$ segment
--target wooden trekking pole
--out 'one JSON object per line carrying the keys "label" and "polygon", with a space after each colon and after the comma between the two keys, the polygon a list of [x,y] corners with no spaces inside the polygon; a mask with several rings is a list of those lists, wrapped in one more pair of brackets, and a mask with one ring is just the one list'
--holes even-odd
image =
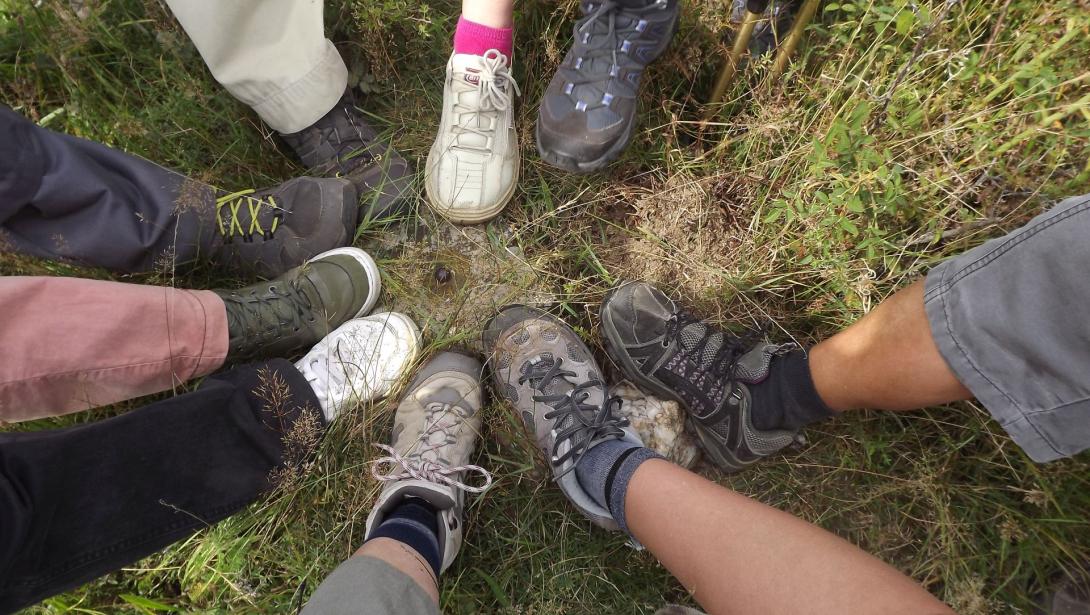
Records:
{"label": "wooden trekking pole", "polygon": [[732,83],[737,72],[740,61],[747,48],[755,26],[762,16],[767,8],[770,0],[747,0],[745,17],[741,27],[735,37],[732,48],[723,65],[717,78],[712,95],[706,107],[703,120],[705,122],[709,121],[716,115],[729,87]]}
{"label": "wooden trekking pole", "polygon": [[787,63],[802,39],[803,32],[816,13],[821,0],[806,0],[796,16],[795,21],[786,38],[780,46],[769,74],[774,80],[785,70]]}

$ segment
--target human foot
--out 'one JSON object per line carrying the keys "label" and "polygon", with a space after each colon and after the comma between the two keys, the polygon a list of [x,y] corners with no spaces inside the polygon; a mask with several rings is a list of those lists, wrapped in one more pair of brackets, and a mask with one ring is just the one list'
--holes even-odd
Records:
{"label": "human foot", "polygon": [[547,88],[541,101],[536,131],[539,152],[543,160],[555,166],[575,173],[589,173],[603,168],[619,157],[631,139],[635,122],[639,81],[646,67],[665,50],[677,28],[679,9],[677,0],[659,0],[645,4],[635,0],[582,0],[580,7],[583,15],[574,27],[574,42]]}
{"label": "human foot", "polygon": [[[482,364],[474,358],[454,352],[445,352],[437,355],[421,368],[398,406],[390,445],[378,445],[390,455],[372,462],[372,473],[385,484],[368,519],[366,534],[370,537],[373,529],[381,525],[387,514],[399,506],[406,497],[419,498],[436,510],[438,515],[438,538],[440,549],[440,572],[451,565],[462,543],[462,516],[466,492],[480,493],[492,483],[492,477],[485,469],[468,464],[483,424],[479,413],[482,403],[481,380]],[[484,482],[479,488],[465,483],[469,472],[475,472],[483,476]]]}
{"label": "human foot", "polygon": [[613,530],[620,528],[609,511],[586,492],[573,471],[581,458],[592,448],[603,442],[620,439],[642,447],[642,442],[625,420],[616,415],[619,399],[610,398],[600,370],[591,352],[572,329],[560,320],[540,310],[526,306],[511,306],[502,310],[489,323],[483,335],[484,346],[489,352],[495,390],[516,410],[544,453],[558,485],[572,503],[595,524]]}
{"label": "human foot", "polygon": [[799,431],[782,429],[762,430],[754,426],[752,388],[767,378],[773,358],[795,348],[794,344],[776,345],[761,341],[753,343],[719,330],[683,310],[659,290],[645,283],[633,282],[621,286],[608,294],[599,311],[608,354],[633,382],[653,393],[678,401],[689,413],[689,423],[699,436],[707,453],[726,472],[738,471],[765,457],[776,453],[797,441]]}
{"label": "human foot", "polygon": [[443,112],[437,136],[428,155],[425,174],[425,186],[429,203],[437,212],[453,222],[469,224],[484,222],[498,215],[514,193],[519,173],[519,153],[513,115],[514,98],[520,91],[510,73],[509,58],[493,48],[481,56],[469,54],[453,54],[448,62],[443,101]]}
{"label": "human foot", "polygon": [[360,220],[378,220],[390,218],[403,213],[408,202],[412,171],[405,159],[390,145],[379,140],[377,131],[368,123],[357,108],[351,90],[347,91],[329,112],[312,125],[299,132],[280,135],[311,173],[328,177],[339,177],[349,180],[356,188],[361,208]]}
{"label": "human foot", "polygon": [[420,348],[420,334],[415,324],[404,314],[385,312],[347,321],[320,341],[295,365],[312,386],[328,422],[352,405],[378,399],[389,393],[414,362]]}
{"label": "human foot", "polygon": [[224,302],[228,322],[229,342],[228,358],[232,360],[277,356],[288,356],[315,344],[331,331],[350,319],[366,314],[373,308],[381,289],[381,280],[376,263],[366,252],[357,248],[346,247],[327,251],[270,281],[257,283],[240,289],[215,291]]}

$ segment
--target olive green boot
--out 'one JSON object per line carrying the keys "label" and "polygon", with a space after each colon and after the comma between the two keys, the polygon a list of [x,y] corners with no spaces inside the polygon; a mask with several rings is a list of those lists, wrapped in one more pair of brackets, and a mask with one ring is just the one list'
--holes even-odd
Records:
{"label": "olive green boot", "polygon": [[366,314],[373,308],[380,291],[380,275],[374,260],[365,252],[357,248],[344,247],[322,253],[272,280],[255,284],[233,291],[219,290],[215,291],[224,301],[228,321],[229,337],[228,360],[251,359],[262,357],[287,357],[312,346],[347,320]]}

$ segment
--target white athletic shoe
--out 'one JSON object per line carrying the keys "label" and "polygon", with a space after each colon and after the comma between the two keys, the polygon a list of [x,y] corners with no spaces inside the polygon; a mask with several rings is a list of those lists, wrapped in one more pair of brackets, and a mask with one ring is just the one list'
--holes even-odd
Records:
{"label": "white athletic shoe", "polygon": [[[481,493],[491,485],[492,477],[485,469],[469,464],[482,424],[480,413],[482,402],[481,384],[482,364],[476,359],[452,351],[439,354],[421,368],[397,409],[390,446],[378,445],[390,455],[372,461],[372,474],[385,485],[367,521],[366,532],[368,536],[406,496],[419,497],[438,510],[439,543],[441,547],[441,571],[450,566],[459,551],[462,541],[462,514],[466,492]],[[469,485],[467,475],[472,472],[481,476],[482,484],[478,486]]]}
{"label": "white athletic shoe", "polygon": [[437,137],[429,153],[425,173],[425,187],[429,203],[440,214],[455,223],[482,223],[498,215],[514,193],[519,173],[519,151],[513,116],[514,96],[521,93],[510,73],[509,58],[492,48],[483,56],[468,54],[453,54],[448,62],[441,121]]}
{"label": "white athletic shoe", "polygon": [[295,365],[311,385],[319,401],[326,420],[331,421],[351,404],[365,402],[385,396],[413,364],[421,345],[419,329],[407,316],[399,313],[385,312],[347,321],[319,342],[301,359]]}

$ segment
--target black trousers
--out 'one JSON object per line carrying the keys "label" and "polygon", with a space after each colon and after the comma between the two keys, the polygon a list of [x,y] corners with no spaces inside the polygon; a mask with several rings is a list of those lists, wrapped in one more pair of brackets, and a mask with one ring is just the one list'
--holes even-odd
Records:
{"label": "black trousers", "polygon": [[211,245],[215,231],[214,202],[216,193],[212,188],[148,161],[89,141],[43,129],[7,107],[0,105],[0,251],[21,252],[44,258],[64,260],[126,272],[142,272],[195,260],[202,248]]}
{"label": "black trousers", "polygon": [[[12,612],[131,563],[228,516],[255,500],[273,486],[270,474],[287,463],[302,459],[309,452],[285,448],[284,434],[294,429],[311,432],[314,443],[324,428],[324,420],[311,387],[289,361],[277,360],[240,367],[207,378],[197,390],[110,419],[60,430],[0,434],[0,613]],[[291,442],[308,440],[296,433]]]}

